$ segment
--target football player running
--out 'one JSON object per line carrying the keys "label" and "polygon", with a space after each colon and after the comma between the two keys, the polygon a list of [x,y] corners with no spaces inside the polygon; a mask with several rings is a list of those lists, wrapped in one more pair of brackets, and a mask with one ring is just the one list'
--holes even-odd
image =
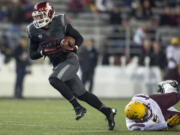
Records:
{"label": "football player running", "polygon": [[[79,64],[78,57],[76,53],[78,48],[81,44],[83,42],[83,38],[79,32],[75,29],[73,27],[69,22],[68,18],[63,14],[55,15],[55,12],[52,6],[49,2],[38,2],[34,7],[32,14],[34,20],[27,28],[28,36],[30,40],[30,45],[29,50],[31,59],[35,60],[47,56],[50,60],[53,65],[53,72],[49,77],[49,81],[52,86],[62,94],[64,98],[68,100],[72,105],[75,111],[76,115],[76,121],[83,117],[87,110],[81,105],[79,103],[77,99],[81,100],[87,103],[101,112],[105,115],[108,121],[108,129],[113,130],[115,125],[114,118],[116,113],[116,109],[105,106],[95,95],[86,91],[81,81],[76,73],[78,72]],[[73,47],[71,43],[68,42],[68,46],[61,45],[61,41],[68,36],[72,36],[75,40],[75,47]]]}
{"label": "football player running", "polygon": [[173,107],[180,99],[180,93],[178,93],[178,82],[173,80],[167,80],[169,81],[164,81],[159,83],[158,85],[160,94],[149,95],[139,94],[135,95],[130,102],[125,108],[124,112],[126,117],[126,125],[129,130],[167,130],[168,128],[172,128],[180,124],[180,112]]}

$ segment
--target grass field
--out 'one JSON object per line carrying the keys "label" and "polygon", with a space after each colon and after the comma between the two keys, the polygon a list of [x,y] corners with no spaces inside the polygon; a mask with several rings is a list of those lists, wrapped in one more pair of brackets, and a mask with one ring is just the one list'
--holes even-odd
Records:
{"label": "grass field", "polygon": [[[74,112],[71,106],[67,101],[63,100],[58,100],[30,99],[22,100],[4,99],[0,99],[0,135],[155,135],[159,134],[164,135],[180,135],[180,126],[174,129],[168,131],[150,132],[133,131],[128,131],[125,125],[125,122],[123,114],[124,105],[129,101],[124,99],[108,100],[103,99],[103,102],[107,105],[117,108],[118,112],[116,116],[116,126],[114,131],[107,131],[107,121],[105,121],[105,117],[100,113],[96,110],[90,107],[89,105],[82,103],[87,109],[88,111],[85,117],[84,117],[79,121],[77,121],[73,118],[75,117]],[[176,107],[180,110],[180,103]]]}

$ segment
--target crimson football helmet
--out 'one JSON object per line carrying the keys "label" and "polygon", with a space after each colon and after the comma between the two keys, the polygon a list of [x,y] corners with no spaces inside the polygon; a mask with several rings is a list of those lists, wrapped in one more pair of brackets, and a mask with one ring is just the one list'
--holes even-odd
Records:
{"label": "crimson football helmet", "polygon": [[51,22],[53,18],[55,13],[54,9],[50,3],[45,1],[46,2],[40,2],[35,5],[32,13],[32,16],[34,20],[33,23],[36,28],[41,28],[45,26]]}

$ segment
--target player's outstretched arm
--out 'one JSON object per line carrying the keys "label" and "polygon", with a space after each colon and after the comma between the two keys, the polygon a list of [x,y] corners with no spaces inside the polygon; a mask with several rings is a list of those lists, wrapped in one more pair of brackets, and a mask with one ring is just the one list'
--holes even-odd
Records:
{"label": "player's outstretched arm", "polygon": [[170,127],[171,128],[176,126],[180,124],[180,118],[178,114],[175,114],[175,115],[168,119],[167,121],[168,127]]}

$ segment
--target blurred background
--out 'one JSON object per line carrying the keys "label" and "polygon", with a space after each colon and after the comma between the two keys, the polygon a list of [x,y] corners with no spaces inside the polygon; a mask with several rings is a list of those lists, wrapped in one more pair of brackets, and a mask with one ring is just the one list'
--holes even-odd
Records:
{"label": "blurred background", "polygon": [[[78,53],[81,67],[78,73],[81,77],[83,82],[88,90],[96,94],[101,97],[112,98],[129,97],[137,93],[145,93],[150,94],[156,92],[156,86],[159,81],[167,79],[175,79],[180,81],[180,45],[179,41],[180,35],[180,0],[48,0],[54,6],[56,14],[65,14],[69,17],[72,24],[84,37],[84,42]],[[59,93],[49,85],[48,78],[51,72],[52,68],[47,58],[36,61],[30,61],[28,54],[28,43],[26,30],[26,26],[33,21],[31,14],[35,3],[40,0],[0,0],[0,97],[13,97],[17,98],[30,97],[59,97]]]}

